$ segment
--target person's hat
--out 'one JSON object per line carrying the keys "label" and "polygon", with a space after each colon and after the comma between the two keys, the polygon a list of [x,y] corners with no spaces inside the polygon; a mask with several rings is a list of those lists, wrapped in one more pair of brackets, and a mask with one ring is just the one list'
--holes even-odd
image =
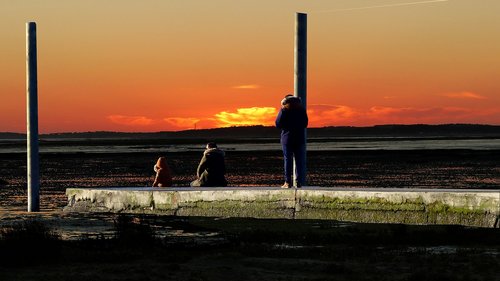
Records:
{"label": "person's hat", "polygon": [[284,105],[290,102],[291,101],[297,101],[301,102],[301,101],[300,97],[297,97],[293,95],[289,94],[287,95],[286,95],[284,99],[281,101],[281,105]]}
{"label": "person's hat", "polygon": [[288,103],[288,101],[289,99],[295,97],[291,94],[287,94],[283,99],[282,98],[281,105],[286,105],[284,104]]}

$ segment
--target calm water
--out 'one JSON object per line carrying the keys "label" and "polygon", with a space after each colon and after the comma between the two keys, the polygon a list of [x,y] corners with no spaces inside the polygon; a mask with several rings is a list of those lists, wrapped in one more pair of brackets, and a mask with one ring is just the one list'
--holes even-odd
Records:
{"label": "calm water", "polygon": [[[418,150],[451,149],[488,150],[500,150],[500,138],[492,139],[404,139],[361,139],[343,139],[339,141],[334,140],[317,142],[314,140],[310,140],[307,150],[312,151],[330,151],[353,150]],[[82,140],[75,140],[62,144],[59,139],[57,144],[52,144],[48,141],[40,146],[40,153],[101,153],[158,152],[164,153],[169,152],[201,151],[205,148],[203,143],[197,144],[148,144],[146,140],[144,145],[97,144],[87,145],[82,145]],[[265,143],[226,143],[220,144],[221,148],[228,151],[261,151],[282,150],[278,140]],[[26,148],[24,142],[17,140],[0,140],[0,153],[26,153]]]}

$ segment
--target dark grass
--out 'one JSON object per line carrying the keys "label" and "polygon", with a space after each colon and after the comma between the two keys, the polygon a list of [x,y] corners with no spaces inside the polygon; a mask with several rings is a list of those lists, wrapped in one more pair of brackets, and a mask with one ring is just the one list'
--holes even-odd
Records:
{"label": "dark grass", "polygon": [[[115,218],[115,236],[108,239],[86,239],[75,241],[62,241],[48,228],[35,221],[13,227],[0,240],[0,251],[2,258],[0,265],[0,280],[235,280],[470,280],[499,280],[498,271],[500,260],[499,229],[483,229],[452,226],[411,226],[383,224],[348,224],[331,221],[315,221],[191,218],[121,215]],[[11,238],[16,236],[17,246],[30,242],[25,240],[52,241],[50,248],[19,249],[24,255],[6,257],[5,247],[12,242]],[[195,239],[172,236],[161,237],[154,231],[159,225],[194,235]],[[215,232],[220,239],[212,243],[203,243],[203,233]],[[36,259],[26,262],[26,255],[34,255]],[[444,251],[435,246],[445,246]]]}
{"label": "dark grass", "polygon": [[0,263],[9,266],[17,266],[22,264],[31,265],[59,259],[61,247],[61,242],[58,234],[44,224],[43,222],[35,220],[30,220],[17,223],[11,226],[0,229],[0,254]]}

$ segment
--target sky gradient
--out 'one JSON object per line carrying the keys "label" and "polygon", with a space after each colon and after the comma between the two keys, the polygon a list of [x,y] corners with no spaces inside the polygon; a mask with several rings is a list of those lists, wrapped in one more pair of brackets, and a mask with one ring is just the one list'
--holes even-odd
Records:
{"label": "sky gradient", "polygon": [[293,91],[293,53],[295,12],[308,12],[308,110],[311,127],[334,126],[369,126],[379,124],[428,124],[463,123],[500,124],[500,0],[454,0],[408,5],[399,5],[403,3],[430,1],[383,0],[254,0],[250,1],[218,0],[0,0],[0,132],[26,132],[25,24],[29,21],[37,21],[39,100],[39,128],[41,133],[95,131],[145,132],[209,128],[240,125],[272,125],[283,96]]}

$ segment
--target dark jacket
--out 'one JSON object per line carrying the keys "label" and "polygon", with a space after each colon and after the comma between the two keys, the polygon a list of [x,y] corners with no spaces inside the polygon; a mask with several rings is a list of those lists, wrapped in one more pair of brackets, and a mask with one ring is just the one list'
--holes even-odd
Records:
{"label": "dark jacket", "polygon": [[225,178],[225,172],[226,172],[224,159],[225,153],[221,150],[217,148],[210,148],[205,150],[202,158],[198,166],[197,171],[198,180],[201,186],[227,186],[227,182]]}
{"label": "dark jacket", "polygon": [[286,109],[282,108],[278,114],[275,122],[276,126],[282,130],[281,135],[281,143],[285,145],[300,145],[305,143],[305,128],[307,128],[308,122],[308,117],[305,109],[301,107],[297,108],[291,109]]}

